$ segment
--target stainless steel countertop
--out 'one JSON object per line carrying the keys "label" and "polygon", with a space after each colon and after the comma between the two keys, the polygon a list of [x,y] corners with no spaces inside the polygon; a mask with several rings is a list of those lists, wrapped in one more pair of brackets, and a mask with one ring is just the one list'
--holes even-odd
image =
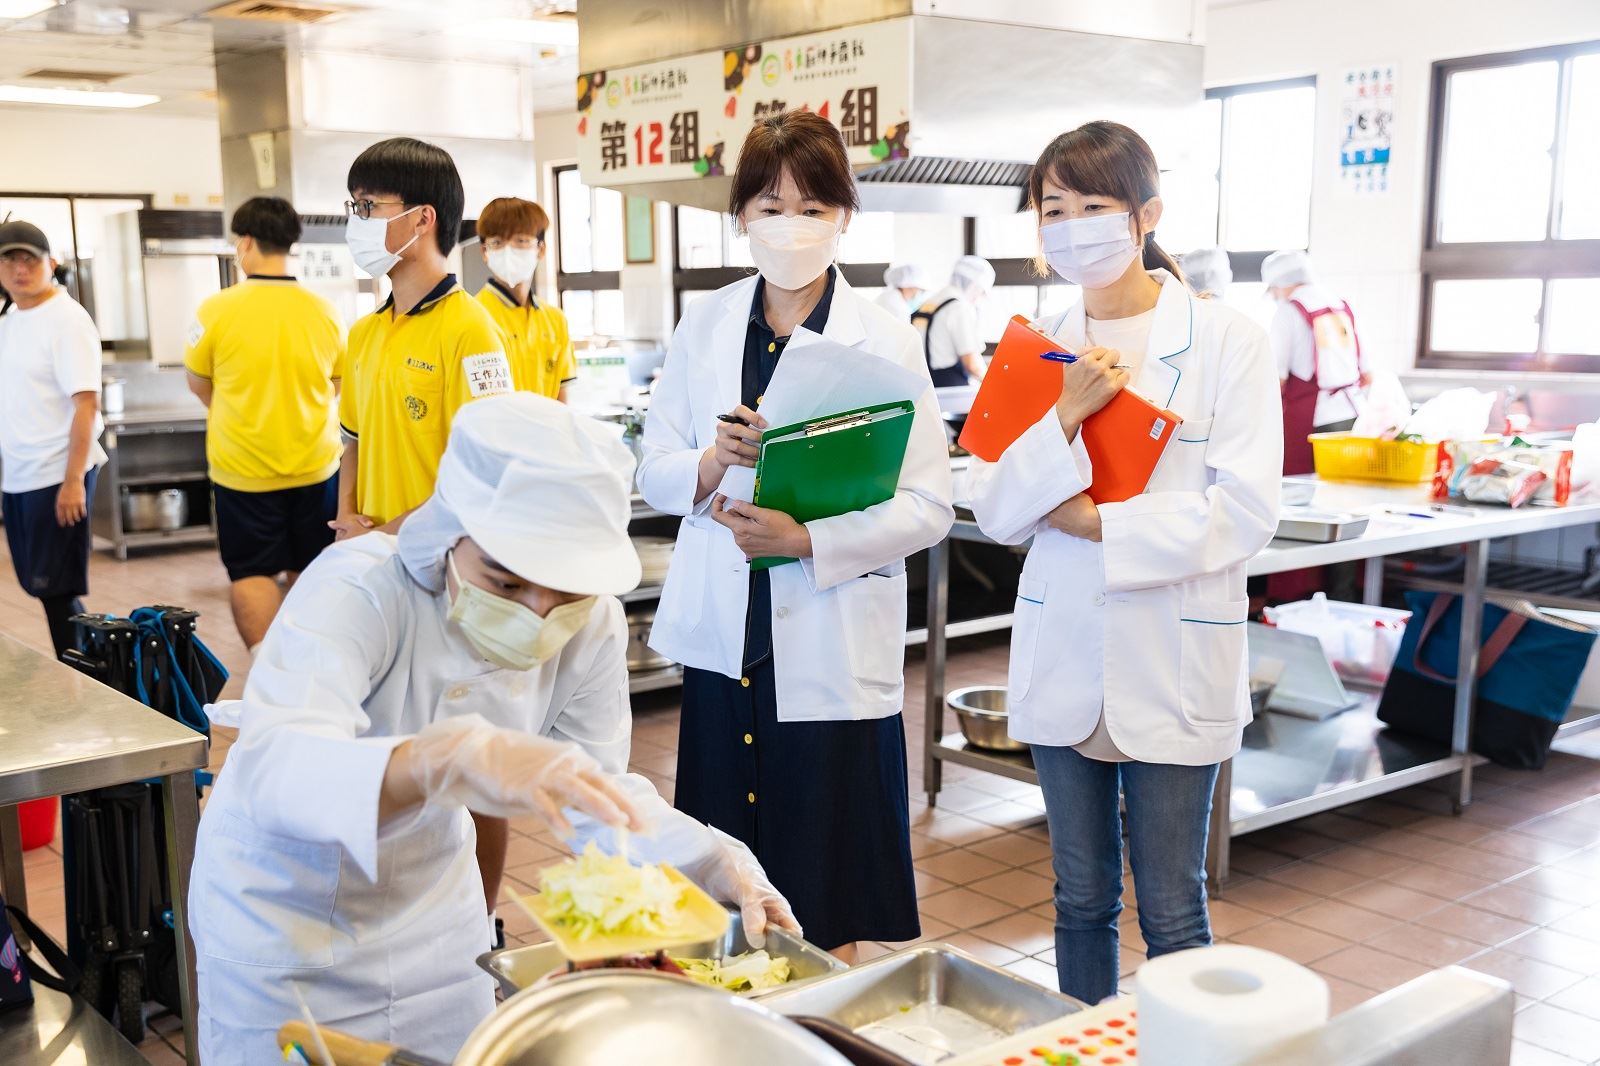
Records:
{"label": "stainless steel countertop", "polygon": [[36,984],[32,985],[35,998],[33,1007],[0,1013],[0,1061],[9,1066],[45,1066],[50,1063],[77,1066],[148,1066],[147,1060],[102,1017],[85,1003]]}
{"label": "stainless steel countertop", "polygon": [[156,777],[204,767],[208,761],[206,737],[73,669],[6,636],[0,635],[0,805]]}
{"label": "stainless steel countertop", "polygon": [[118,429],[135,426],[169,423],[206,423],[208,411],[201,405],[196,403],[179,407],[149,408],[134,408],[115,413],[104,414],[103,419],[107,429]]}

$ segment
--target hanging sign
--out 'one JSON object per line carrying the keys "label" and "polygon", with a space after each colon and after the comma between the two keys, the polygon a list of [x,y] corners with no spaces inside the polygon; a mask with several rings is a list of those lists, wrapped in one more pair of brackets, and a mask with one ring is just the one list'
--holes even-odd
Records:
{"label": "hanging sign", "polygon": [[1354,195],[1374,195],[1388,192],[1395,108],[1396,74],[1394,64],[1376,64],[1370,67],[1346,71],[1341,85],[1340,187]]}
{"label": "hanging sign", "polygon": [[852,164],[860,166],[909,156],[911,19],[900,18],[754,43],[730,49],[580,75],[577,82],[577,127],[581,178],[586,184],[604,186],[721,176],[732,171],[749,126],[766,116],[794,109],[812,110],[841,128]]}

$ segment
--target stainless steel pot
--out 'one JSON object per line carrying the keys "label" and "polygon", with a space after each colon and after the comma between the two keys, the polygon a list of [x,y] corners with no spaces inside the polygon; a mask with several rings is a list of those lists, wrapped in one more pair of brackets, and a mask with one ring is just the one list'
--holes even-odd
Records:
{"label": "stainless steel pot", "polygon": [[125,380],[119,378],[103,379],[101,395],[101,411],[106,414],[119,414],[124,411],[125,399],[124,391],[125,385]]}
{"label": "stainless steel pot", "polygon": [[956,715],[959,726],[968,743],[976,747],[999,752],[1022,752],[1028,750],[1028,745],[1010,738],[1008,731],[1007,688],[999,686],[975,686],[957,690],[947,696],[947,705]]}
{"label": "stainless steel pot", "polygon": [[121,502],[124,530],[129,532],[170,531],[182,528],[188,521],[188,496],[180,489],[170,488],[158,490],[138,490],[124,489]]}
{"label": "stainless steel pot", "polygon": [[560,982],[518,993],[476,1028],[454,1061],[475,1066],[569,1066],[573,1064],[647,1061],[676,1064],[759,1063],[763,1066],[849,1066],[849,1061],[818,1038],[754,1002],[673,976],[631,971]]}

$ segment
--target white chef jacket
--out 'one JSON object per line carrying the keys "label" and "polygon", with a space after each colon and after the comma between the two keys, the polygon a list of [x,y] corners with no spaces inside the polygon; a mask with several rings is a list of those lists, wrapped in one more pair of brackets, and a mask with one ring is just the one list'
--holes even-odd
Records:
{"label": "white chef jacket", "polygon": [[[808,523],[813,557],[771,569],[773,663],[779,721],[867,720],[892,716],[903,709],[906,614],[905,558],[944,539],[953,521],[950,462],[943,423],[930,381],[919,395],[896,493],[892,499],[860,511]],[[745,340],[757,279],[738,281],[689,306],[676,330],[647,417],[637,484],[646,502],[665,513],[684,516],[650,636],[649,647],[679,663],[737,678],[742,673],[750,568],[729,530],[713,521],[709,511],[715,492],[696,503],[700,455],[714,443],[718,416],[739,405]],[[842,277],[837,278],[823,337],[861,350],[862,359],[886,358],[925,377],[927,372],[919,335],[852,290]],[[801,348],[783,358],[805,358]]]}
{"label": "white chef jacket", "polygon": [[908,322],[913,309],[898,287],[889,286],[883,289],[873,302],[878,306],[888,311],[899,320]]}
{"label": "white chef jacket", "polygon": [[[287,982],[297,983],[320,1023],[447,1061],[494,1004],[492,982],[473,961],[491,941],[468,811],[432,803],[378,825],[379,791],[392,749],[432,721],[474,713],[499,726],[578,743],[613,774],[626,770],[631,730],[626,664],[627,628],[617,599],[600,597],[586,626],[551,660],[527,672],[498,669],[477,656],[448,616],[447,594],[421,586],[403,565],[393,536],[374,533],[329,547],[307,570],[286,599],[252,667],[244,695],[240,729],[200,823],[190,896],[190,922],[198,957],[202,1062],[243,1066],[276,1061],[274,1032],[299,1012]],[[688,863],[714,847],[709,830],[668,807],[643,778],[626,778],[660,828],[653,840],[638,839],[633,854]]]}
{"label": "white chef jacket", "polygon": [[926,346],[927,362],[932,370],[944,369],[956,365],[964,355],[983,352],[985,345],[980,334],[977,310],[954,286],[948,285],[924,299],[916,310],[926,307],[932,310],[951,300],[955,301],[934,313],[928,327]]}
{"label": "white chef jacket", "polygon": [[[1281,482],[1282,444],[1279,390],[1265,336],[1259,327],[1218,301],[1200,300],[1166,271],[1151,272],[1162,285],[1144,359],[1133,384],[1137,392],[1184,418],[1143,493],[1125,502],[1101,504],[1102,542],[1071,537],[1045,524],[1046,514],[1090,485],[1094,470],[1080,436],[1069,444],[1053,408],[990,465],[974,457],[968,479],[973,512],[985,534],[1006,545],[1033,541],[1021,575],[1014,614],[1008,687],[1010,736],[1033,745],[1073,746],[1090,737],[1102,713],[1111,739],[1130,759],[1191,766],[1215,763],[1236,753],[1249,713],[1246,645],[1246,562],[1271,540],[1277,523]],[[1086,336],[1082,303],[1036,326],[1078,351]]]}

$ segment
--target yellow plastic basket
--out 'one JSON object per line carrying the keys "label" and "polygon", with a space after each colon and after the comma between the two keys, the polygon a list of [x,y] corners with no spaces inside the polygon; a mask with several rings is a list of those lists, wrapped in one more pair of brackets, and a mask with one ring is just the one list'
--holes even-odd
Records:
{"label": "yellow plastic basket", "polygon": [[1439,446],[1436,442],[1396,441],[1357,436],[1343,432],[1312,434],[1309,439],[1313,448],[1315,471],[1320,478],[1331,480],[1356,480],[1416,483],[1429,481],[1435,473]]}

